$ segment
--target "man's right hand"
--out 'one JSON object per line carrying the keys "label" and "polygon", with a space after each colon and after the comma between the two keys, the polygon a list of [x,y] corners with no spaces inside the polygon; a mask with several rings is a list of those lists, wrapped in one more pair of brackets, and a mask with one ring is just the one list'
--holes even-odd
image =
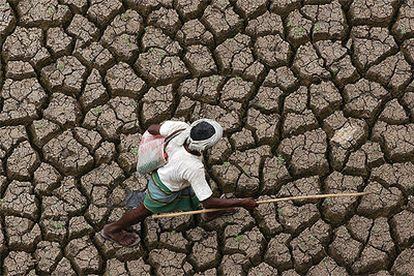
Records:
{"label": "man's right hand", "polygon": [[257,207],[258,207],[258,205],[256,201],[252,198],[244,198],[246,199],[242,199],[241,206],[246,209],[251,210]]}

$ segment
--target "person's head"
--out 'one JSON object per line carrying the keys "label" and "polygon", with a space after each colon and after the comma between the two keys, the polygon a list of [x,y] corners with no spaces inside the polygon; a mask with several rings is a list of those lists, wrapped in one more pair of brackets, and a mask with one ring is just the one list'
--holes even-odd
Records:
{"label": "person's head", "polygon": [[209,148],[216,144],[222,137],[223,133],[223,129],[219,123],[213,120],[207,119],[199,119],[191,124],[190,136],[187,140],[187,142],[189,149],[201,152]]}

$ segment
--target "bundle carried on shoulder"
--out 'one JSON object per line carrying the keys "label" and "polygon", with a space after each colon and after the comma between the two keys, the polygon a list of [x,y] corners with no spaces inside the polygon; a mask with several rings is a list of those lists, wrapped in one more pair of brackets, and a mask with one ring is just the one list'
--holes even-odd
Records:
{"label": "bundle carried on shoulder", "polygon": [[165,150],[169,142],[180,133],[184,129],[181,129],[174,132],[168,136],[157,135],[153,135],[146,131],[142,136],[138,150],[138,160],[136,168],[139,173],[144,175],[149,174],[155,170],[165,165],[168,160],[168,156]]}

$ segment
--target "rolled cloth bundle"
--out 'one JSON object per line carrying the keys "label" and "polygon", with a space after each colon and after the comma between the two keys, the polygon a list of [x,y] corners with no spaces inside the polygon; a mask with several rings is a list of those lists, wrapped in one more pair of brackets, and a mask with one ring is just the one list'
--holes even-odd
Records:
{"label": "rolled cloth bundle", "polygon": [[194,150],[200,152],[211,147],[215,144],[222,138],[223,134],[223,129],[219,123],[213,120],[209,119],[200,119],[195,121],[186,129],[182,133],[178,135],[176,139],[176,143],[183,145],[187,141],[190,150]]}

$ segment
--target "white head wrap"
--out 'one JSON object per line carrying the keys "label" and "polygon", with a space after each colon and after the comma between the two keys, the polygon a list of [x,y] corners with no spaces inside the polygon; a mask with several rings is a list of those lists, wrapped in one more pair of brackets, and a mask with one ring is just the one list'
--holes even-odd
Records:
{"label": "white head wrap", "polygon": [[[202,151],[213,146],[222,138],[223,134],[223,129],[221,125],[217,122],[213,120],[209,119],[200,119],[195,121],[186,129],[179,134],[176,139],[176,143],[183,145],[187,141],[189,150]],[[206,122],[214,127],[215,133],[211,137],[204,140],[193,140],[190,136],[191,128],[202,122]]]}

